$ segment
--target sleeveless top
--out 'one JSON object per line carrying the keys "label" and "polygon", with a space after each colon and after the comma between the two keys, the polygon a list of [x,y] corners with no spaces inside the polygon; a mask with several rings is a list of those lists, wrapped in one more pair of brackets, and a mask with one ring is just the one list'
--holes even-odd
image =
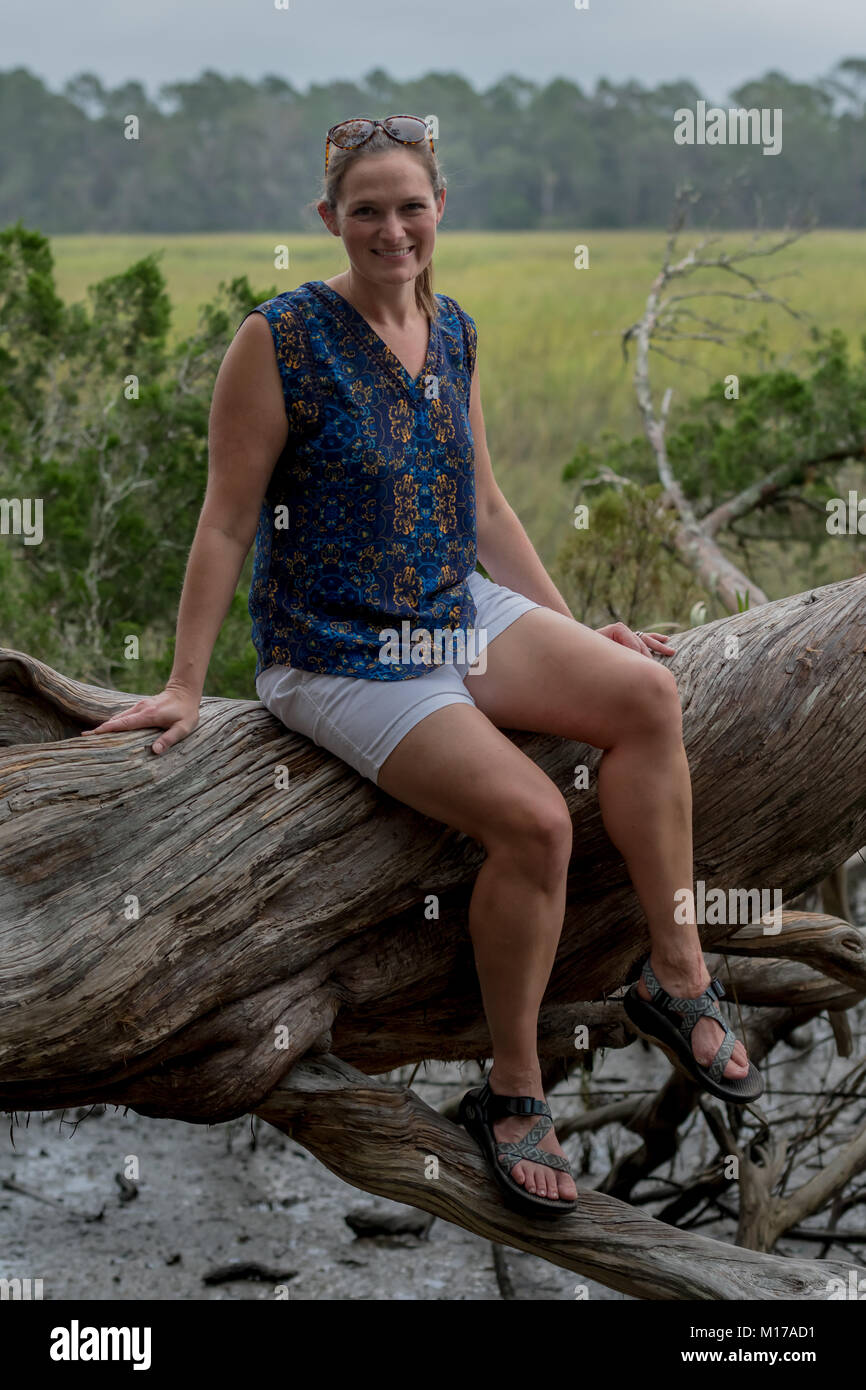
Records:
{"label": "sleeveless top", "polygon": [[478,616],[468,580],[476,566],[477,550],[473,437],[468,412],[477,337],[474,320],[450,297],[437,293],[438,314],[431,322],[426,362],[415,380],[355,307],[322,281],[311,281],[256,306],[270,324],[289,424],[287,443],[273,470],[259,516],[249,606],[257,658],[255,677],[272,664],[323,673],[383,680],[414,678],[442,663],[442,648],[458,650]]}

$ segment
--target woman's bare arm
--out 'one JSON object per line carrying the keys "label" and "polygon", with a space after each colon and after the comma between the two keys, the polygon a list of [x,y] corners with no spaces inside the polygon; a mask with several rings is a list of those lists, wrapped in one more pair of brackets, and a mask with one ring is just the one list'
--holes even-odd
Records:
{"label": "woman's bare arm", "polygon": [[262,315],[253,313],[243,322],[224,356],[215,383],[209,419],[209,470],[206,492],[189,556],[179,605],[174,664],[164,691],[159,696],[145,698],[123,713],[84,733],[154,726],[167,729],[152,746],[156,753],[185,737],[198,723],[198,708],[215,642],[236,590],[241,570],[255,535],[264,496],[275,464],[285,446],[288,430],[282,387],[269,325]]}
{"label": "woman's bare arm", "polygon": [[200,698],[215,642],[235,592],[239,577],[256,531],[264,495],[274,467],[287,439],[287,418],[270,328],[261,313],[247,318],[227,350],[216,379],[209,418],[209,474],[205,496],[190,554],[178,613],[176,653],[169,684],[186,689]]}

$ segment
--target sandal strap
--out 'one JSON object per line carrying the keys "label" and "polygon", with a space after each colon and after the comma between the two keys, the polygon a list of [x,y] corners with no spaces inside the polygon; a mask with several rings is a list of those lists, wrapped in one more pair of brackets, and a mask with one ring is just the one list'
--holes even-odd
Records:
{"label": "sandal strap", "polygon": [[714,999],[725,997],[725,991],[722,982],[716,978],[711,979],[710,985],[698,997],[683,997],[673,996],[663,989],[653,971],[647,958],[642,971],[642,976],[651,996],[651,1002],[657,1007],[667,1012],[674,1012],[679,1015],[693,1028],[700,1017],[705,1015],[714,1018],[724,1027],[727,1027]]}
{"label": "sandal strap", "polygon": [[722,1020],[722,1025],[725,1029],[725,1035],[713,1060],[707,1069],[709,1077],[719,1083],[723,1080],[724,1069],[730,1059],[737,1040],[733,1032]]}
{"label": "sandal strap", "polygon": [[495,1093],[490,1089],[489,1082],[485,1081],[482,1093],[479,1097],[479,1102],[483,1104],[491,1118],[498,1119],[509,1115],[528,1116],[535,1114],[551,1117],[551,1110],[547,1103],[530,1096],[507,1096]]}
{"label": "sandal strap", "polygon": [[539,1149],[537,1145],[551,1127],[552,1120],[544,1115],[521,1140],[507,1142],[497,1141],[495,1146],[498,1155],[506,1160],[504,1165],[510,1173],[517,1162],[525,1160],[567,1172],[571,1175],[570,1165],[564,1157]]}
{"label": "sandal strap", "polygon": [[642,970],[642,977],[651,995],[651,1002],[668,1015],[688,1040],[701,1016],[707,1016],[718,1022],[724,1031],[724,1036],[712,1061],[705,1069],[711,1079],[720,1082],[737,1040],[735,1035],[722,1015],[714,998],[724,998],[725,990],[721,981],[714,977],[700,996],[693,998],[683,998],[669,995],[659,983],[647,957]]}

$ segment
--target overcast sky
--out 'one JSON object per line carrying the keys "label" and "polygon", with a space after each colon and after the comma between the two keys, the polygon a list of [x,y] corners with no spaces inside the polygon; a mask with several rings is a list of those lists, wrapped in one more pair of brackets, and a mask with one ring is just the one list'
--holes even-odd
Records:
{"label": "overcast sky", "polygon": [[482,90],[510,71],[541,83],[560,75],[591,89],[600,76],[618,82],[634,78],[646,85],[679,78],[692,78],[711,100],[723,101],[732,87],[774,68],[805,82],[827,73],[841,57],[866,56],[866,0],[611,0],[589,0],[589,11],[575,11],[574,0],[289,0],[289,11],[278,11],[270,0],[0,0],[0,68],[26,66],[56,91],[67,78],[85,70],[95,72],[107,86],[138,78],[153,96],[161,82],[193,79],[205,68],[254,80],[275,72],[303,91],[313,82],[360,78],[378,65],[400,80],[432,71],[457,71]]}

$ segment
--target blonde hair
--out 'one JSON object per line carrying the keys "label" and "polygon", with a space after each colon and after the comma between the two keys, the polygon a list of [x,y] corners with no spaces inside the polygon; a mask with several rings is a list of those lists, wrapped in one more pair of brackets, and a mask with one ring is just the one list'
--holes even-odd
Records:
{"label": "blonde hair", "polygon": [[[438,160],[427,139],[416,144],[398,144],[377,127],[370,138],[361,146],[345,150],[331,144],[330,148],[327,175],[323,177],[318,200],[326,203],[330,211],[335,214],[341,187],[346,171],[356,160],[369,154],[399,150],[406,151],[425,165],[435,200],[447,185]],[[438,315],[438,308],[433,289],[433,267],[431,261],[415,279],[416,306],[432,320]]]}

